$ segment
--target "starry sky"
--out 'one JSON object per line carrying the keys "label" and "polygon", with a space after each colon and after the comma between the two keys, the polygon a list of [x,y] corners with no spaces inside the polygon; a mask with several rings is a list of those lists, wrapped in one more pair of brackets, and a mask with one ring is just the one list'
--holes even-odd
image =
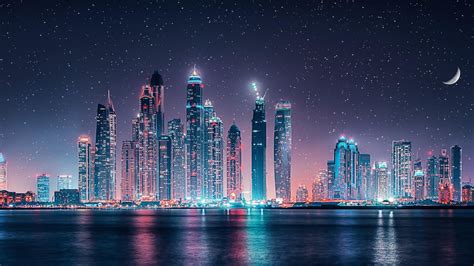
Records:
{"label": "starry sky", "polygon": [[[473,110],[474,106],[473,75],[474,8],[472,1],[426,1],[419,3],[406,1],[148,1],[22,1],[0,2],[0,150],[9,162],[9,189],[19,191],[34,189],[36,173],[71,174],[77,179],[76,141],[80,134],[95,135],[95,115],[97,104],[106,102],[107,89],[111,91],[118,117],[119,143],[131,137],[131,120],[137,113],[140,88],[157,69],[165,80],[165,119],[185,118],[186,86],[187,78],[195,63],[205,83],[204,98],[210,98],[227,131],[234,119],[242,132],[244,148],[243,153],[245,188],[250,190],[250,129],[255,97],[250,87],[251,82],[256,81],[262,90],[269,89],[267,96],[268,145],[267,182],[269,196],[274,196],[273,161],[273,138],[274,105],[279,99],[290,100],[293,108],[293,154],[292,187],[294,192],[298,184],[310,185],[319,170],[326,167],[326,160],[331,159],[337,138],[342,134],[355,139],[361,152],[372,154],[372,160],[390,160],[391,140],[405,139],[413,141],[414,154],[425,162],[430,152],[438,155],[441,149],[457,144],[463,148],[464,182],[474,175]],[[458,66],[461,70],[461,78],[454,86],[442,84],[455,74]]]}

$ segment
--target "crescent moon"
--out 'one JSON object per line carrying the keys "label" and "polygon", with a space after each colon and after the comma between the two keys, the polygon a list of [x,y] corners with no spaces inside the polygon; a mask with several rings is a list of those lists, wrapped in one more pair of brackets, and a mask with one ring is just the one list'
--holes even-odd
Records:
{"label": "crescent moon", "polygon": [[445,82],[442,82],[446,85],[452,85],[456,83],[459,79],[461,74],[460,68],[458,67],[457,71],[453,78]]}

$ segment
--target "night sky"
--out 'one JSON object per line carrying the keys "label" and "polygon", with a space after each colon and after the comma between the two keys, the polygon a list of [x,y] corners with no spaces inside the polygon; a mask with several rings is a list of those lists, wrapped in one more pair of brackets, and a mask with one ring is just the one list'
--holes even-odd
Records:
{"label": "night sky", "polygon": [[[422,4],[405,1],[242,1],[233,2],[203,1],[152,1],[146,2],[122,1],[106,4],[101,1],[1,1],[0,10],[0,150],[9,162],[9,190],[23,191],[34,188],[36,174],[45,172],[53,176],[69,173],[77,179],[76,141],[79,135],[88,134],[95,139],[95,115],[97,104],[106,102],[107,89],[111,91],[118,117],[119,153],[122,140],[130,139],[132,118],[137,114],[140,87],[156,69],[161,73],[165,82],[165,118],[185,118],[186,88],[187,78],[195,63],[205,83],[204,97],[212,100],[218,115],[223,119],[226,133],[234,119],[242,132],[245,188],[250,190],[250,129],[255,97],[250,87],[250,82],[257,81],[262,91],[268,88],[267,101],[268,140],[267,181],[269,196],[274,196],[273,161],[273,137],[274,103],[282,99],[291,101],[293,109],[293,159],[292,180],[293,192],[300,183],[310,186],[311,181],[332,157],[337,138],[342,134],[355,139],[362,153],[370,153],[373,160],[390,160],[391,140],[402,139],[412,140],[415,155],[425,162],[430,150],[439,155],[439,150],[457,144],[463,148],[464,182],[474,175],[473,154],[474,109],[473,73],[474,9],[471,1],[426,1]],[[461,78],[455,85],[449,86],[442,84],[455,74],[458,66],[461,70]]]}

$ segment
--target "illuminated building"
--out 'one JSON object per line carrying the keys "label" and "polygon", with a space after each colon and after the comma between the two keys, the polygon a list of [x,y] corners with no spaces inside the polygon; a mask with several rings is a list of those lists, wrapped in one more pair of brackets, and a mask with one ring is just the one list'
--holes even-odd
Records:
{"label": "illuminated building", "polygon": [[333,199],[341,199],[345,200],[350,199],[358,199],[359,195],[358,191],[359,179],[359,169],[358,165],[359,161],[359,152],[356,143],[352,139],[348,140],[344,137],[340,137],[334,150],[334,177],[329,197]]}
{"label": "illuminated building", "polygon": [[457,202],[461,202],[461,195],[462,173],[462,148],[456,145],[452,147],[451,148],[451,178],[453,186],[453,200]]}
{"label": "illuminated building", "polygon": [[137,187],[137,192],[136,199],[147,201],[151,201],[156,200],[157,192],[158,162],[158,153],[157,116],[156,103],[153,95],[155,94],[154,90],[149,86],[145,85],[142,89],[139,102],[140,102],[138,118],[134,120],[134,124],[132,128],[132,140],[136,142],[136,162],[135,166],[137,170],[136,178],[135,182]]}
{"label": "illuminated building", "polygon": [[308,199],[308,191],[305,185],[299,185],[299,186],[296,192],[296,201],[299,202],[306,202]]}
{"label": "illuminated building", "polygon": [[72,176],[70,175],[59,175],[57,178],[57,188],[56,188],[58,191],[62,189],[72,189]]}
{"label": "illuminated building", "polygon": [[182,124],[180,119],[173,119],[168,122],[168,134],[171,138],[172,152],[172,199],[185,199],[186,195],[186,179],[185,156],[185,144],[184,125]]}
{"label": "illuminated building", "polygon": [[359,199],[375,199],[374,192],[375,183],[371,175],[371,164],[370,155],[368,154],[360,154],[359,157],[359,166],[360,172],[358,175],[359,181],[360,179],[359,186],[360,188],[358,192],[359,196]]}
{"label": "illuminated building", "polygon": [[158,190],[158,200],[172,200],[172,186],[171,173],[172,147],[171,138],[166,135],[161,135],[159,141],[159,167]]}
{"label": "illuminated building", "polygon": [[56,205],[76,205],[80,204],[80,193],[78,189],[60,189],[59,191],[55,191],[54,194],[54,201]]}
{"label": "illuminated building", "polygon": [[210,159],[210,148],[212,144],[210,139],[209,132],[213,128],[210,128],[210,121],[216,114],[212,102],[208,99],[204,100],[203,113],[203,124],[204,128],[203,143],[203,178],[202,185],[203,183],[202,192],[203,194],[201,198],[209,198],[209,186],[211,177],[210,164],[209,165]]}
{"label": "illuminated building", "polygon": [[439,176],[439,161],[437,157],[435,156],[431,156],[427,161],[426,182],[426,197],[431,200],[436,201],[438,200],[438,196]]}
{"label": "illuminated building", "polygon": [[439,178],[438,197],[438,201],[441,203],[446,204],[450,203],[453,199],[453,187],[451,179],[450,166],[448,154],[446,149],[442,149],[439,158]]}
{"label": "illuminated building", "polygon": [[328,197],[328,179],[329,181],[328,175],[328,171],[326,170],[321,170],[318,175],[314,180],[312,184],[312,200],[314,201],[318,201],[329,198]]}
{"label": "illuminated building", "polygon": [[390,188],[389,181],[389,174],[388,169],[387,162],[383,161],[377,161],[379,162],[375,162],[374,177],[376,184],[377,184],[376,189],[376,198],[379,199],[383,200],[388,199],[390,195],[389,188]]}
{"label": "illuminated building", "polygon": [[150,85],[152,92],[152,96],[153,96],[156,107],[155,106],[156,116],[156,128],[157,136],[161,136],[164,132],[164,120],[165,122],[164,113],[164,83],[161,75],[156,71],[155,70],[151,77],[150,81]]}
{"label": "illuminated building", "polygon": [[462,188],[462,202],[464,203],[468,203],[473,202],[473,198],[474,190],[472,186],[470,185],[464,185]]}
{"label": "illuminated building", "polygon": [[241,133],[239,129],[234,122],[230,128],[229,127],[227,138],[226,156],[227,168],[226,174],[227,180],[227,196],[231,199],[238,199],[242,198],[243,187],[242,172],[242,155]]}
{"label": "illuminated building", "polygon": [[29,191],[25,193],[10,192],[5,190],[0,190],[0,206],[7,206],[12,204],[17,205],[22,205],[27,204],[33,202],[35,198],[35,194],[33,192]]}
{"label": "illuminated building", "polygon": [[200,199],[202,195],[204,172],[204,139],[204,112],[202,100],[202,90],[204,86],[200,77],[195,69],[194,69],[188,80],[187,89],[186,122],[186,165],[187,175],[186,187],[187,185],[186,197],[195,200]]}
{"label": "illuminated building", "polygon": [[266,200],[266,130],[265,107],[265,102],[264,97],[257,96],[256,101],[255,109],[253,110],[252,125],[252,150],[251,154],[252,180],[252,200]]}
{"label": "illuminated building", "polygon": [[2,153],[0,153],[0,190],[6,190],[7,188],[7,163]]}
{"label": "illuminated building", "polygon": [[49,202],[50,200],[50,177],[44,174],[42,175],[37,176],[36,180],[37,194],[37,201],[40,202]]}
{"label": "illuminated building", "polygon": [[326,193],[327,193],[327,198],[331,198],[332,193],[333,189],[334,178],[335,168],[334,160],[328,160],[327,163],[327,177],[328,189]]}
{"label": "illuminated building", "polygon": [[136,178],[137,174],[136,161],[136,146],[134,141],[123,141],[122,145],[121,160],[121,197],[122,201],[131,201],[136,200],[137,190],[136,183],[137,185]]}
{"label": "illuminated building", "polygon": [[116,124],[117,124],[115,111],[109,93],[108,98],[107,105],[98,104],[96,120],[97,121],[94,161],[93,200],[100,201],[112,200],[115,199],[116,157]]}
{"label": "illuminated building", "polygon": [[414,195],[414,199],[417,201],[424,200],[425,198],[425,177],[424,173],[422,169],[416,169],[415,168],[413,177],[414,183],[414,188],[415,192]]}
{"label": "illuminated building", "polygon": [[207,178],[204,184],[204,193],[203,197],[207,199],[214,200],[219,200],[223,198],[223,178],[224,172],[223,168],[224,136],[223,123],[219,117],[215,116],[209,119],[207,135],[208,143],[207,157],[208,163],[207,161],[208,168],[206,169],[207,173]]}
{"label": "illuminated building", "polygon": [[93,177],[93,171],[92,148],[89,136],[80,136],[78,140],[78,184],[80,195],[81,201],[85,202],[90,201],[93,191],[92,187]]}
{"label": "illuminated building", "polygon": [[401,141],[392,141],[392,196],[396,198],[409,198],[413,197],[412,169],[412,145],[410,141],[399,140]]}
{"label": "illuminated building", "polygon": [[275,185],[276,197],[281,199],[286,202],[291,201],[291,162],[292,140],[291,111],[291,104],[287,101],[281,101],[276,104],[275,111],[274,140],[274,163]]}

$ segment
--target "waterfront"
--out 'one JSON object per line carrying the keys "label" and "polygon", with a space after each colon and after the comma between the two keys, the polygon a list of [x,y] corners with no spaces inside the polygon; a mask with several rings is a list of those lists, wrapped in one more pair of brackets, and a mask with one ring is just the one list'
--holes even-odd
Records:
{"label": "waterfront", "polygon": [[7,265],[32,263],[41,264],[213,264],[317,264],[471,264],[474,260],[471,252],[474,248],[474,210],[375,210],[243,209],[161,209],[154,210],[0,210],[0,264]]}

